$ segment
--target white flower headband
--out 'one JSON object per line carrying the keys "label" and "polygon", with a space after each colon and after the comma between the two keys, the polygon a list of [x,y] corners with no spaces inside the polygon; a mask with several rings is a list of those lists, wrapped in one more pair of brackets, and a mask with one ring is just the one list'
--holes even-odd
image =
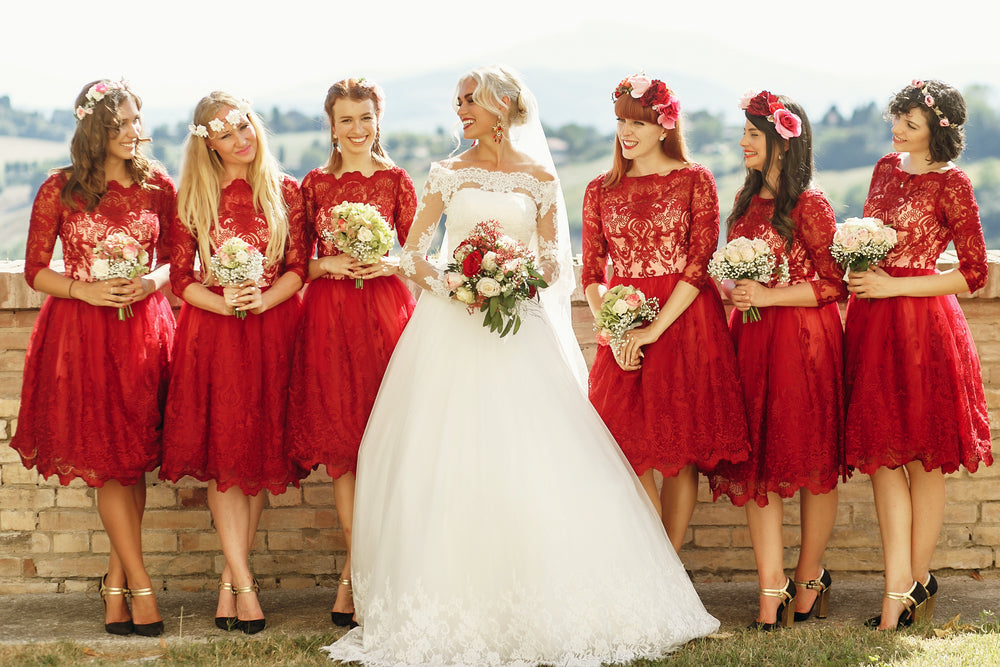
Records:
{"label": "white flower headband", "polygon": [[86,99],[83,105],[77,106],[75,110],[75,115],[78,123],[86,116],[92,114],[96,103],[102,100],[109,91],[114,90],[127,90],[128,83],[123,79],[118,81],[100,81],[91,86],[86,94]]}
{"label": "white flower headband", "polygon": [[221,132],[227,123],[235,128],[243,118],[248,117],[251,111],[250,105],[248,101],[244,99],[239,102],[237,107],[229,111],[225,117],[224,121],[217,118],[210,120],[207,127],[204,125],[189,124],[188,129],[190,134],[197,137],[208,138],[210,128],[212,132]]}

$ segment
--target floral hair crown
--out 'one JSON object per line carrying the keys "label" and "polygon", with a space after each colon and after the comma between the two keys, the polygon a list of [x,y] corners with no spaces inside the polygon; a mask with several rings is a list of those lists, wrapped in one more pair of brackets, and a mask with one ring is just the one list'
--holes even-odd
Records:
{"label": "floral hair crown", "polygon": [[751,115],[765,117],[769,122],[773,123],[778,134],[785,139],[789,139],[800,136],[802,124],[799,116],[785,108],[783,104],[779,102],[776,96],[765,90],[759,92],[749,91],[740,99],[739,108]]}
{"label": "floral hair crown", "polygon": [[239,101],[237,107],[230,110],[225,117],[225,121],[214,118],[208,122],[208,126],[197,124],[189,124],[188,129],[189,133],[194,136],[204,138],[208,138],[210,130],[217,133],[224,129],[226,122],[234,128],[245,117],[249,115],[252,110],[248,101],[244,99]]}
{"label": "floral hair crown", "polygon": [[110,90],[126,90],[128,85],[127,81],[123,80],[113,81],[103,80],[96,83],[89,88],[86,94],[86,98],[84,104],[76,107],[75,112],[77,122],[81,121],[85,116],[92,114],[97,102],[101,101]]}
{"label": "floral hair crown", "polygon": [[642,74],[636,74],[625,78],[618,85],[613,93],[613,102],[617,100],[626,94],[639,101],[642,106],[651,107],[658,115],[656,122],[666,129],[674,129],[680,114],[680,103],[674,94],[661,80],[651,79]]}
{"label": "floral hair crown", "polygon": [[923,101],[925,105],[935,113],[939,120],[940,127],[950,127],[951,124],[949,120],[937,106],[934,98],[927,89],[928,84],[921,80],[915,79],[911,82],[913,87],[917,89],[923,96]]}

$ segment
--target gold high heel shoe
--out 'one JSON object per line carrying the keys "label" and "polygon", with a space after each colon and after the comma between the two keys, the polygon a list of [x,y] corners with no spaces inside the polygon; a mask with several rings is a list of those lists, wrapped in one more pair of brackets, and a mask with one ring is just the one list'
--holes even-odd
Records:
{"label": "gold high heel shoe", "polygon": [[[217,616],[215,619],[215,625],[220,629],[228,631],[237,629],[238,618],[236,616],[226,617]],[[219,581],[218,588],[220,593],[225,592],[233,593],[235,596],[235,592],[232,584],[228,582]]]}
{"label": "gold high heel shoe", "polygon": [[[794,621],[799,622],[806,621],[815,610],[817,618],[824,619],[828,616],[829,597],[830,589],[832,585],[832,579],[829,573],[823,569],[819,578],[807,581],[794,581],[795,585],[809,589],[818,591],[817,596],[809,610],[806,612],[800,612],[796,611],[794,614]],[[818,610],[817,603],[819,604]]]}
{"label": "gold high heel shoe", "polygon": [[[126,587],[119,588],[106,586],[106,581],[107,573],[102,578],[99,590],[105,615],[106,617],[107,609],[107,597],[115,595],[123,596],[127,600],[129,596],[129,589]],[[124,636],[132,633],[134,629],[134,625],[132,620],[105,623],[105,629],[107,633]]]}
{"label": "gold high heel shoe", "polygon": [[[337,612],[331,611],[330,613],[332,623],[340,627],[346,627],[351,628],[359,626],[354,619],[354,612]],[[352,591],[351,580],[346,578],[340,578],[339,584],[347,587],[349,591]]]}
{"label": "gold high heel shoe", "polygon": [[[265,629],[266,623],[266,619],[243,620],[238,618],[234,627],[239,629],[246,634],[255,634]],[[238,596],[242,594],[259,593],[260,587],[256,579],[253,578],[252,585],[243,587],[234,587],[233,592]]]}
{"label": "gold high heel shoe", "polygon": [[[162,619],[152,623],[144,624],[139,624],[133,623],[134,632],[139,635],[143,636],[152,637],[158,636],[162,634],[164,629],[164,625]],[[131,598],[153,596],[154,592],[152,587],[140,589],[130,589],[129,593]]]}
{"label": "gold high heel shoe", "polygon": [[786,582],[785,586],[779,589],[771,589],[759,588],[760,595],[779,598],[782,600],[776,612],[776,621],[772,623],[760,621],[754,621],[747,628],[768,632],[783,626],[787,628],[792,626],[793,618],[791,611],[791,604],[796,594],[795,584],[791,580],[786,578]]}
{"label": "gold high heel shoe", "polygon": [[[908,591],[904,593],[886,592],[883,597],[900,602],[904,608],[897,621],[896,629],[907,627],[920,620],[924,617],[925,607],[928,597],[927,591],[920,582],[915,581]],[[877,628],[881,624],[882,616],[880,614],[868,619],[865,623],[866,627]]]}

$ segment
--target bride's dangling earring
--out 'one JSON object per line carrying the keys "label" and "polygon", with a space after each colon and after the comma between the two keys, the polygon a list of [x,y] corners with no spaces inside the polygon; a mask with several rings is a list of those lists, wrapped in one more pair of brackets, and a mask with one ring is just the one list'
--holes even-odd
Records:
{"label": "bride's dangling earring", "polygon": [[502,119],[498,117],[496,124],[492,127],[493,134],[493,138],[494,142],[498,144],[502,142],[504,138],[504,127],[502,121]]}

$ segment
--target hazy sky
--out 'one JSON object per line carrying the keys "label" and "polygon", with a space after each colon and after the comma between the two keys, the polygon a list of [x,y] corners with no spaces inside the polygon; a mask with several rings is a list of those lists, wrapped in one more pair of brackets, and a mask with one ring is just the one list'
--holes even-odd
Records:
{"label": "hazy sky", "polygon": [[[270,105],[314,98],[317,112],[328,83],[357,73],[383,80],[444,69],[456,75],[475,65],[501,61],[516,66],[530,79],[531,68],[620,69],[622,76],[641,69],[655,77],[666,68],[717,83],[737,94],[746,89],[765,87],[794,95],[805,104],[825,105],[839,101],[848,109],[856,100],[877,96],[880,103],[915,76],[942,79],[959,86],[982,82],[1000,91],[1000,49],[996,48],[999,10],[983,0],[862,0],[737,2],[730,0],[593,1],[510,0],[451,2],[440,0],[338,2],[334,0],[234,3],[211,0],[169,0],[165,2],[100,3],[89,0],[22,0],[6,5],[0,50],[0,91],[21,109],[69,108],[82,85],[95,78],[126,76],[144,96],[147,116],[187,113],[201,95],[219,87]],[[699,100],[688,100],[688,108],[700,108]]]}

